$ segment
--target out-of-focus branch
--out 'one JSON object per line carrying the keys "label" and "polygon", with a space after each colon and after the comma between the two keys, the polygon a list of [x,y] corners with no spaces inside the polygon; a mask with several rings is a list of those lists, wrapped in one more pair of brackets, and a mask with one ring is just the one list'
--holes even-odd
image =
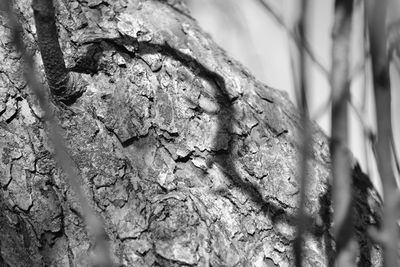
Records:
{"label": "out-of-focus branch", "polygon": [[371,141],[371,143],[374,143],[376,138],[371,126],[366,123],[368,122],[366,122],[358,108],[356,107],[352,101],[349,101],[349,104],[362,126],[363,133],[367,138],[367,139]]}
{"label": "out-of-focus branch", "polygon": [[[331,142],[330,146],[332,165],[332,173],[333,181],[332,194],[334,211],[333,216],[333,223],[334,227],[333,232],[336,243],[336,263],[340,266],[355,266],[355,253],[353,258],[349,246],[353,236],[351,209],[352,196],[351,195],[351,163],[348,145],[348,120],[349,80],[349,61],[351,32],[353,8],[353,1],[343,0],[335,0],[334,23],[332,35],[333,40],[332,47],[332,62],[331,85],[332,90],[331,135]],[[350,259],[351,262],[344,263]]]}
{"label": "out-of-focus branch", "polygon": [[67,103],[74,101],[83,91],[83,87],[79,86],[75,76],[69,73],[65,65],[63,54],[60,47],[58,39],[58,35],[55,18],[55,12],[52,0],[32,0],[32,7],[34,11],[34,16],[38,40],[38,44],[41,54],[49,87],[53,96],[57,99]]}
{"label": "out-of-focus branch", "polygon": [[47,98],[43,87],[39,82],[35,74],[34,60],[29,51],[27,51],[21,35],[23,31],[22,27],[14,14],[12,6],[12,0],[5,0],[2,4],[2,8],[4,8],[7,14],[12,36],[12,40],[18,52],[21,53],[24,67],[24,77],[38,100],[40,106],[44,113],[48,128],[48,135],[54,146],[56,161],[66,175],[68,183],[77,197],[82,210],[81,213],[86,224],[89,236],[93,241],[96,250],[94,251],[95,257],[94,259],[99,266],[112,266],[112,262],[109,253],[109,249],[106,240],[106,234],[101,220],[93,212],[86,197],[81,188],[78,170],[76,165],[68,153],[62,136],[60,127],[58,126],[51,107]]}
{"label": "out-of-focus branch", "polygon": [[[387,38],[387,43],[389,60],[395,67],[398,73],[400,74],[400,14],[400,1],[396,0],[388,0],[388,8],[389,12],[387,20],[389,24]],[[397,154],[395,142],[392,134],[391,142],[393,154],[394,159],[397,172],[400,174],[400,163],[399,158]]]}
{"label": "out-of-focus branch", "polygon": [[279,24],[283,27],[288,34],[291,39],[299,46],[299,49],[303,49],[315,65],[320,69],[328,80],[330,76],[330,72],[317,58],[313,52],[309,44],[305,38],[303,38],[297,33],[288,27],[285,23],[282,17],[276,13],[276,11],[271,8],[264,0],[257,0],[269,13],[276,21]]}
{"label": "out-of-focus branch", "polygon": [[352,71],[350,71],[350,80],[352,80],[359,75],[363,73],[365,73],[365,69],[367,65],[369,57],[370,57],[369,51],[367,51],[365,50],[364,56],[362,60],[362,61],[357,64],[356,65]]}
{"label": "out-of-focus branch", "polygon": [[297,25],[298,32],[300,36],[299,41],[296,47],[292,47],[291,52],[292,68],[294,77],[298,76],[296,80],[299,94],[298,103],[299,109],[300,107],[302,128],[300,151],[299,167],[300,183],[300,192],[297,217],[297,235],[294,241],[293,247],[294,245],[295,262],[297,267],[302,267],[302,258],[303,236],[307,229],[306,214],[306,206],[305,208],[306,200],[307,185],[308,167],[308,158],[311,153],[312,143],[312,135],[307,100],[307,68],[305,58],[305,51],[301,45],[306,38],[306,22],[308,7],[308,0],[302,0],[299,8],[301,9],[298,20]]}
{"label": "out-of-focus branch", "polygon": [[399,216],[399,204],[400,198],[392,166],[392,157],[391,140],[392,136],[391,115],[391,99],[389,69],[389,60],[387,52],[386,33],[385,25],[387,8],[387,0],[380,1],[368,1],[367,11],[370,49],[371,51],[373,78],[373,82],[375,98],[377,125],[377,147],[376,145],[378,169],[382,182],[384,200],[383,227],[381,230],[379,239],[382,244],[384,252],[384,266],[399,266],[398,257],[398,227],[397,220]]}
{"label": "out-of-focus branch", "polygon": [[[362,83],[361,88],[363,88],[360,99],[361,103],[360,112],[350,98],[350,104],[359,120],[361,122],[364,134],[363,139],[363,146],[364,158],[366,165],[366,170],[368,175],[371,176],[372,172],[371,167],[369,163],[371,162],[370,151],[372,150],[374,158],[375,156],[374,144],[376,139],[375,134],[370,126],[368,126],[364,119],[362,114],[366,114],[367,100],[367,67],[369,66],[370,58],[370,54],[368,42],[367,43],[368,37],[367,21],[366,10],[366,5],[365,1],[359,1],[363,4],[359,5],[362,9],[362,24],[363,34],[362,51],[364,52],[364,56],[361,63],[359,63],[359,68],[356,67],[351,77],[351,82],[353,82],[358,74],[359,73],[362,74]],[[360,70],[358,73],[358,68]]]}
{"label": "out-of-focus branch", "polygon": [[391,140],[391,144],[393,153],[394,161],[396,168],[398,174],[400,174],[400,164],[399,157],[398,157],[394,141],[393,136],[392,136]]}
{"label": "out-of-focus branch", "polygon": [[398,58],[400,55],[400,2],[397,0],[387,0],[388,9],[388,13],[386,17],[386,23],[388,23],[387,36],[387,43],[389,59],[391,61],[393,61],[393,57],[394,57],[396,53]]}

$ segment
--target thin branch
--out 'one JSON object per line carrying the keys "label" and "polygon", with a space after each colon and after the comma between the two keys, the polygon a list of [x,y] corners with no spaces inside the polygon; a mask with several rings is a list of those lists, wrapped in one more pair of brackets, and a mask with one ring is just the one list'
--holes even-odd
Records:
{"label": "thin branch", "polygon": [[344,266],[342,262],[352,259],[354,262],[348,262],[347,264],[355,265],[355,255],[353,260],[351,256],[352,251],[348,249],[351,240],[353,236],[353,232],[351,210],[352,199],[351,190],[351,163],[348,145],[348,104],[350,92],[349,91],[349,65],[350,44],[352,20],[353,8],[353,1],[343,0],[335,0],[334,23],[332,34],[332,62],[331,85],[332,90],[331,135],[331,141],[330,146],[332,165],[332,176],[333,180],[332,193],[334,211],[333,216],[333,233],[336,243],[336,263],[340,266]]}
{"label": "thin branch", "polygon": [[391,146],[393,154],[395,166],[398,174],[400,174],[400,163],[398,155],[396,149],[395,143],[392,135],[391,142]]}
{"label": "thin branch", "polygon": [[359,62],[350,73],[350,80],[356,79],[355,78],[359,75],[365,73],[365,69],[368,65],[368,59],[370,58],[370,54],[368,50],[367,52],[365,49],[365,53],[362,62]]}
{"label": "thin branch", "polygon": [[327,100],[324,100],[323,104],[319,105],[319,107],[317,107],[315,112],[313,112],[314,114],[311,118],[311,120],[316,121],[322,117],[330,108],[332,100],[332,99],[331,95]]}
{"label": "thin branch", "polygon": [[109,255],[109,249],[106,240],[106,234],[101,220],[94,213],[90,207],[89,203],[80,185],[80,180],[77,166],[68,153],[62,135],[62,129],[58,126],[51,107],[47,98],[43,87],[38,80],[36,74],[34,60],[29,51],[27,51],[22,39],[22,35],[23,29],[14,14],[11,0],[7,0],[3,2],[3,7],[8,15],[8,19],[12,35],[12,40],[18,52],[21,53],[24,66],[24,76],[29,86],[37,98],[41,108],[44,112],[44,117],[47,121],[48,131],[48,135],[54,146],[56,161],[66,175],[68,183],[77,197],[82,210],[82,215],[85,221],[89,236],[94,242],[97,251],[95,251],[97,261],[103,266],[112,266],[112,262]]}
{"label": "thin branch", "polygon": [[270,14],[276,21],[277,23],[283,27],[288,34],[291,39],[298,45],[299,45],[299,49],[303,49],[307,54],[312,61],[322,72],[328,80],[330,76],[330,72],[317,58],[313,52],[307,40],[308,39],[303,38],[290,29],[288,27],[281,16],[276,13],[264,0],[257,0]]}
{"label": "thin branch", "polygon": [[[366,9],[366,4],[364,0],[361,5],[362,11],[363,17],[362,15],[363,35],[362,49],[364,53],[363,61],[361,73],[362,71],[362,86],[363,90],[360,98],[361,100],[361,112],[356,108],[354,104],[350,100],[350,104],[362,125],[364,136],[363,148],[364,152],[364,157],[366,168],[367,174],[370,175],[372,174],[370,163],[370,153],[369,146],[372,150],[373,155],[376,160],[376,155],[374,145],[376,137],[371,127],[369,127],[360,114],[365,114],[367,105],[367,68],[370,58],[370,53],[368,43],[368,33]],[[353,72],[352,81],[358,74]]]}
{"label": "thin branch", "polygon": [[[329,110],[331,102],[332,102],[332,93],[331,93],[328,99],[321,104],[317,107],[315,112],[312,113],[316,114],[310,119],[314,120],[317,120],[324,114]],[[367,61],[370,55],[366,55],[367,58],[364,59],[364,61],[359,63],[354,69],[351,73],[349,80],[350,84],[359,74],[365,73],[365,68],[367,65]],[[363,103],[365,103],[366,94],[365,93],[365,89],[364,92],[361,98]],[[364,84],[363,88],[366,88],[365,78],[363,84]],[[364,111],[365,104],[364,106],[363,104],[363,108],[362,110]]]}
{"label": "thin branch", "polygon": [[383,226],[381,230],[380,235],[384,253],[384,267],[399,266],[398,257],[398,227],[397,220],[399,216],[399,203],[400,199],[392,165],[392,157],[391,140],[392,136],[391,115],[391,98],[389,70],[389,58],[387,52],[386,29],[385,25],[387,8],[387,0],[380,1],[369,1],[367,8],[369,38],[371,52],[376,111],[377,125],[377,143],[376,147],[378,168],[382,183],[384,199]]}
{"label": "thin branch", "polygon": [[52,94],[58,100],[68,103],[74,101],[83,91],[83,87],[78,86],[74,76],[70,74],[66,68],[63,55],[58,39],[58,35],[55,18],[55,12],[52,0],[32,0],[32,7],[36,26],[36,30],[38,39],[38,44],[45,70],[47,81]]}
{"label": "thin branch", "polygon": [[[367,103],[367,77],[368,79],[367,72],[367,67],[369,62],[371,58],[370,49],[368,42],[368,29],[367,24],[368,26],[367,9],[367,5],[366,1],[363,1],[362,7],[363,15],[363,50],[365,54],[363,55],[368,55],[368,57],[364,56],[363,61],[364,65],[362,69],[363,76],[362,85],[363,89],[364,87],[363,93],[361,99],[362,107],[361,105],[361,110],[363,113],[366,111]],[[351,76],[355,78],[355,75]]]}
{"label": "thin branch", "polygon": [[[302,267],[303,236],[307,229],[306,210],[305,210],[307,186],[307,177],[309,172],[308,167],[308,160],[309,156],[312,152],[312,134],[307,101],[307,68],[305,58],[305,51],[301,45],[306,38],[306,22],[308,7],[308,0],[302,0],[300,5],[301,11],[298,19],[297,28],[299,33],[300,39],[298,38],[297,49],[293,48],[291,51],[292,67],[294,78],[298,72],[299,73],[297,81],[298,92],[299,92],[298,104],[301,114],[301,123],[303,128],[301,132],[301,140],[299,165],[300,183],[300,192],[297,217],[297,235],[294,241],[293,247],[294,245],[295,262],[297,267]],[[293,64],[296,62],[295,57],[298,57],[297,65]],[[298,71],[296,72],[296,66]]]}
{"label": "thin branch", "polygon": [[349,101],[349,104],[362,126],[363,132],[365,136],[367,136],[373,143],[375,140],[374,133],[371,126],[368,125],[365,121],[362,115],[362,114],[354,104],[352,101]]}

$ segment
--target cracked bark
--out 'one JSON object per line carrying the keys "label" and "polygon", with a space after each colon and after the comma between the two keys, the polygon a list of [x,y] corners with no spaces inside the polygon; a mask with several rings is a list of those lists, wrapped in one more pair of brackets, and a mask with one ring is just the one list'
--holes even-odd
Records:
{"label": "cracked bark", "polygon": [[[197,25],[178,1],[118,1],[96,1],[89,3],[82,1],[55,1],[61,47],[67,68],[87,84],[87,90],[67,109],[57,109],[56,116],[63,129],[71,155],[81,172],[82,184],[93,208],[103,216],[110,241],[114,262],[124,266],[292,266],[294,261],[292,246],[295,235],[295,218],[298,200],[299,178],[296,167],[300,143],[301,121],[297,111],[284,94],[260,83],[237,62],[227,56]],[[19,58],[6,42],[1,42],[0,53],[4,63],[0,68],[0,140],[1,162],[0,263],[6,266],[87,266],[91,247],[79,214],[80,208],[54,161],[54,152],[46,136],[41,112],[18,70]],[[334,252],[331,230],[328,140],[314,123],[311,130],[314,143],[308,164],[310,172],[305,211],[309,227],[304,237],[304,266],[327,265]],[[353,173],[353,187],[360,266],[380,266],[382,250],[366,236],[367,226],[379,224],[380,202],[367,177],[356,167]],[[34,23],[28,0],[15,3],[24,27],[25,41],[29,47],[35,47]],[[9,31],[2,15],[0,32],[3,40],[9,40]]]}

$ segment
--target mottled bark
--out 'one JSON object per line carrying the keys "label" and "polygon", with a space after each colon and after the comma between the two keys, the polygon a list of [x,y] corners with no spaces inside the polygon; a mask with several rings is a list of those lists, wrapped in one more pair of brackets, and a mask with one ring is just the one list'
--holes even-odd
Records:
{"label": "mottled bark", "polygon": [[[300,173],[297,167],[302,127],[299,113],[283,93],[260,83],[238,63],[227,56],[197,25],[195,21],[171,1],[57,1],[55,7],[59,25],[60,42],[67,68],[88,84],[87,90],[67,109],[60,107],[56,111],[57,120],[64,132],[71,155],[80,171],[81,184],[90,200],[90,204],[104,219],[115,263],[124,266],[290,266],[294,263],[292,245],[295,235]],[[47,137],[41,111],[20,73],[20,57],[8,43],[10,31],[1,15],[0,72],[0,172],[0,263],[6,266],[88,266],[92,247],[84,229],[79,203],[74,197],[54,159],[54,151]],[[330,159],[327,139],[314,123],[311,129],[313,145],[308,163],[310,172],[305,207],[308,228],[304,238],[304,266],[326,266],[334,251],[330,228],[331,221],[329,173]],[[380,249],[366,235],[367,226],[379,224],[379,201],[371,185],[359,169],[354,169],[353,192],[357,198],[354,208],[361,266],[379,266],[381,259]],[[24,26],[25,41],[30,48],[35,47],[34,23],[29,1],[16,1],[19,16]]]}

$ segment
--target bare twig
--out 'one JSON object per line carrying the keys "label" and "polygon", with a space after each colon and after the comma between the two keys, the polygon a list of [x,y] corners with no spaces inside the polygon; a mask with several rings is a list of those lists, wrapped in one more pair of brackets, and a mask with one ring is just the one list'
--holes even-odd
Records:
{"label": "bare twig", "polygon": [[334,24],[332,35],[333,40],[332,49],[332,62],[331,85],[332,90],[331,135],[331,142],[330,147],[332,163],[332,173],[333,181],[332,194],[334,211],[333,216],[333,223],[334,227],[333,232],[336,243],[336,263],[340,266],[344,266],[343,261],[352,260],[346,264],[355,265],[355,254],[353,259],[349,248],[353,234],[351,212],[351,183],[351,163],[348,145],[348,114],[349,86],[349,65],[350,43],[353,6],[353,1],[343,0],[335,0],[335,6]]}
{"label": "bare twig", "polygon": [[[399,13],[400,9],[400,1],[396,0],[388,0],[388,7],[389,13],[387,16],[387,20],[389,24],[387,36],[388,55],[390,63],[394,63],[393,64],[400,75],[400,57],[399,59],[400,53],[400,17]],[[391,143],[393,154],[395,166],[398,173],[400,175],[400,160],[397,154],[395,141],[391,133]]]}
{"label": "bare twig", "polygon": [[[364,143],[363,147],[364,151],[364,159],[366,164],[366,170],[368,175],[372,175],[371,167],[369,163],[371,158],[370,156],[370,152],[369,148],[372,148],[373,154],[374,152],[373,145],[376,138],[371,128],[367,126],[364,120],[361,115],[365,114],[367,105],[367,68],[370,58],[370,53],[368,44],[367,39],[368,41],[368,30],[367,26],[366,4],[363,0],[361,7],[363,10],[362,14],[363,14],[362,22],[363,28],[363,36],[362,49],[369,57],[363,56],[362,81],[362,86],[363,90],[360,99],[361,99],[361,114],[356,107],[352,105],[358,117],[362,124],[364,133]],[[352,79],[353,80],[354,76],[358,74],[355,74]],[[352,104],[352,101],[349,102]]]}
{"label": "bare twig", "polygon": [[382,184],[384,199],[383,226],[380,233],[380,240],[382,244],[384,252],[384,266],[398,266],[398,229],[397,220],[399,216],[399,192],[396,183],[392,165],[392,157],[391,140],[392,136],[391,115],[391,99],[389,69],[389,60],[387,52],[386,33],[385,24],[386,18],[387,0],[380,1],[369,1],[367,8],[369,38],[371,52],[376,111],[377,125],[377,147],[376,145],[378,169],[382,180]]}
{"label": "bare twig", "polygon": [[306,39],[303,38],[298,34],[287,26],[284,21],[282,17],[275,12],[264,0],[257,0],[270,14],[276,21],[279,24],[283,27],[288,34],[291,39],[298,45],[299,45],[299,49],[304,49],[304,50],[315,65],[320,69],[328,80],[330,76],[330,72],[317,58],[313,52],[309,44]]}
{"label": "bare twig", "polygon": [[400,173],[400,164],[399,157],[398,157],[393,137],[392,135],[391,141],[391,145],[393,153],[394,161],[396,169],[399,175]]}
{"label": "bare twig", "polygon": [[349,104],[357,118],[361,124],[362,126],[363,134],[372,142],[374,142],[375,138],[374,136],[375,136],[371,126],[366,123],[361,113],[351,100],[350,102],[349,100]]}
{"label": "bare twig", "polygon": [[369,51],[365,50],[364,55],[362,61],[358,63],[350,73],[350,80],[352,80],[358,76],[359,75],[365,73],[365,69],[367,65],[369,57],[370,57]]}
{"label": "bare twig", "polygon": [[78,86],[74,78],[74,76],[69,73],[65,66],[64,58],[58,40],[58,34],[55,19],[55,12],[52,0],[32,0],[32,7],[34,11],[34,16],[39,47],[41,54],[49,87],[53,96],[57,99],[67,103],[74,101],[76,97],[82,93],[83,88]]}
{"label": "bare twig", "polygon": [[7,0],[3,2],[3,7],[8,15],[9,24],[11,28],[12,40],[18,52],[21,53],[24,66],[24,76],[28,84],[37,98],[41,108],[44,112],[48,128],[48,135],[54,146],[56,160],[58,164],[62,169],[66,175],[68,183],[77,197],[82,210],[82,215],[85,221],[89,235],[92,239],[97,250],[95,253],[97,258],[95,259],[100,266],[112,266],[112,262],[109,253],[108,245],[105,239],[106,235],[102,221],[93,212],[86,197],[81,188],[78,170],[76,165],[68,153],[62,136],[60,127],[58,126],[51,107],[48,101],[43,87],[38,80],[35,74],[34,60],[29,51],[27,51],[21,35],[23,31],[22,27],[14,14],[11,0]]}
{"label": "bare twig", "polygon": [[[297,235],[294,244],[295,263],[297,267],[302,267],[302,258],[303,236],[307,228],[305,204],[306,202],[307,182],[308,170],[308,158],[311,153],[312,143],[312,134],[307,101],[307,68],[305,60],[305,51],[302,45],[299,45],[306,39],[306,22],[308,7],[308,0],[302,0],[300,5],[301,11],[298,20],[297,26],[300,38],[297,41],[297,49],[293,48],[291,51],[291,55],[293,74],[295,78],[297,73],[299,73],[297,81],[298,93],[299,91],[298,105],[300,108],[302,129],[299,165],[300,183],[300,192],[298,208],[299,207],[297,218]],[[299,59],[297,65],[295,65],[295,56]]]}

